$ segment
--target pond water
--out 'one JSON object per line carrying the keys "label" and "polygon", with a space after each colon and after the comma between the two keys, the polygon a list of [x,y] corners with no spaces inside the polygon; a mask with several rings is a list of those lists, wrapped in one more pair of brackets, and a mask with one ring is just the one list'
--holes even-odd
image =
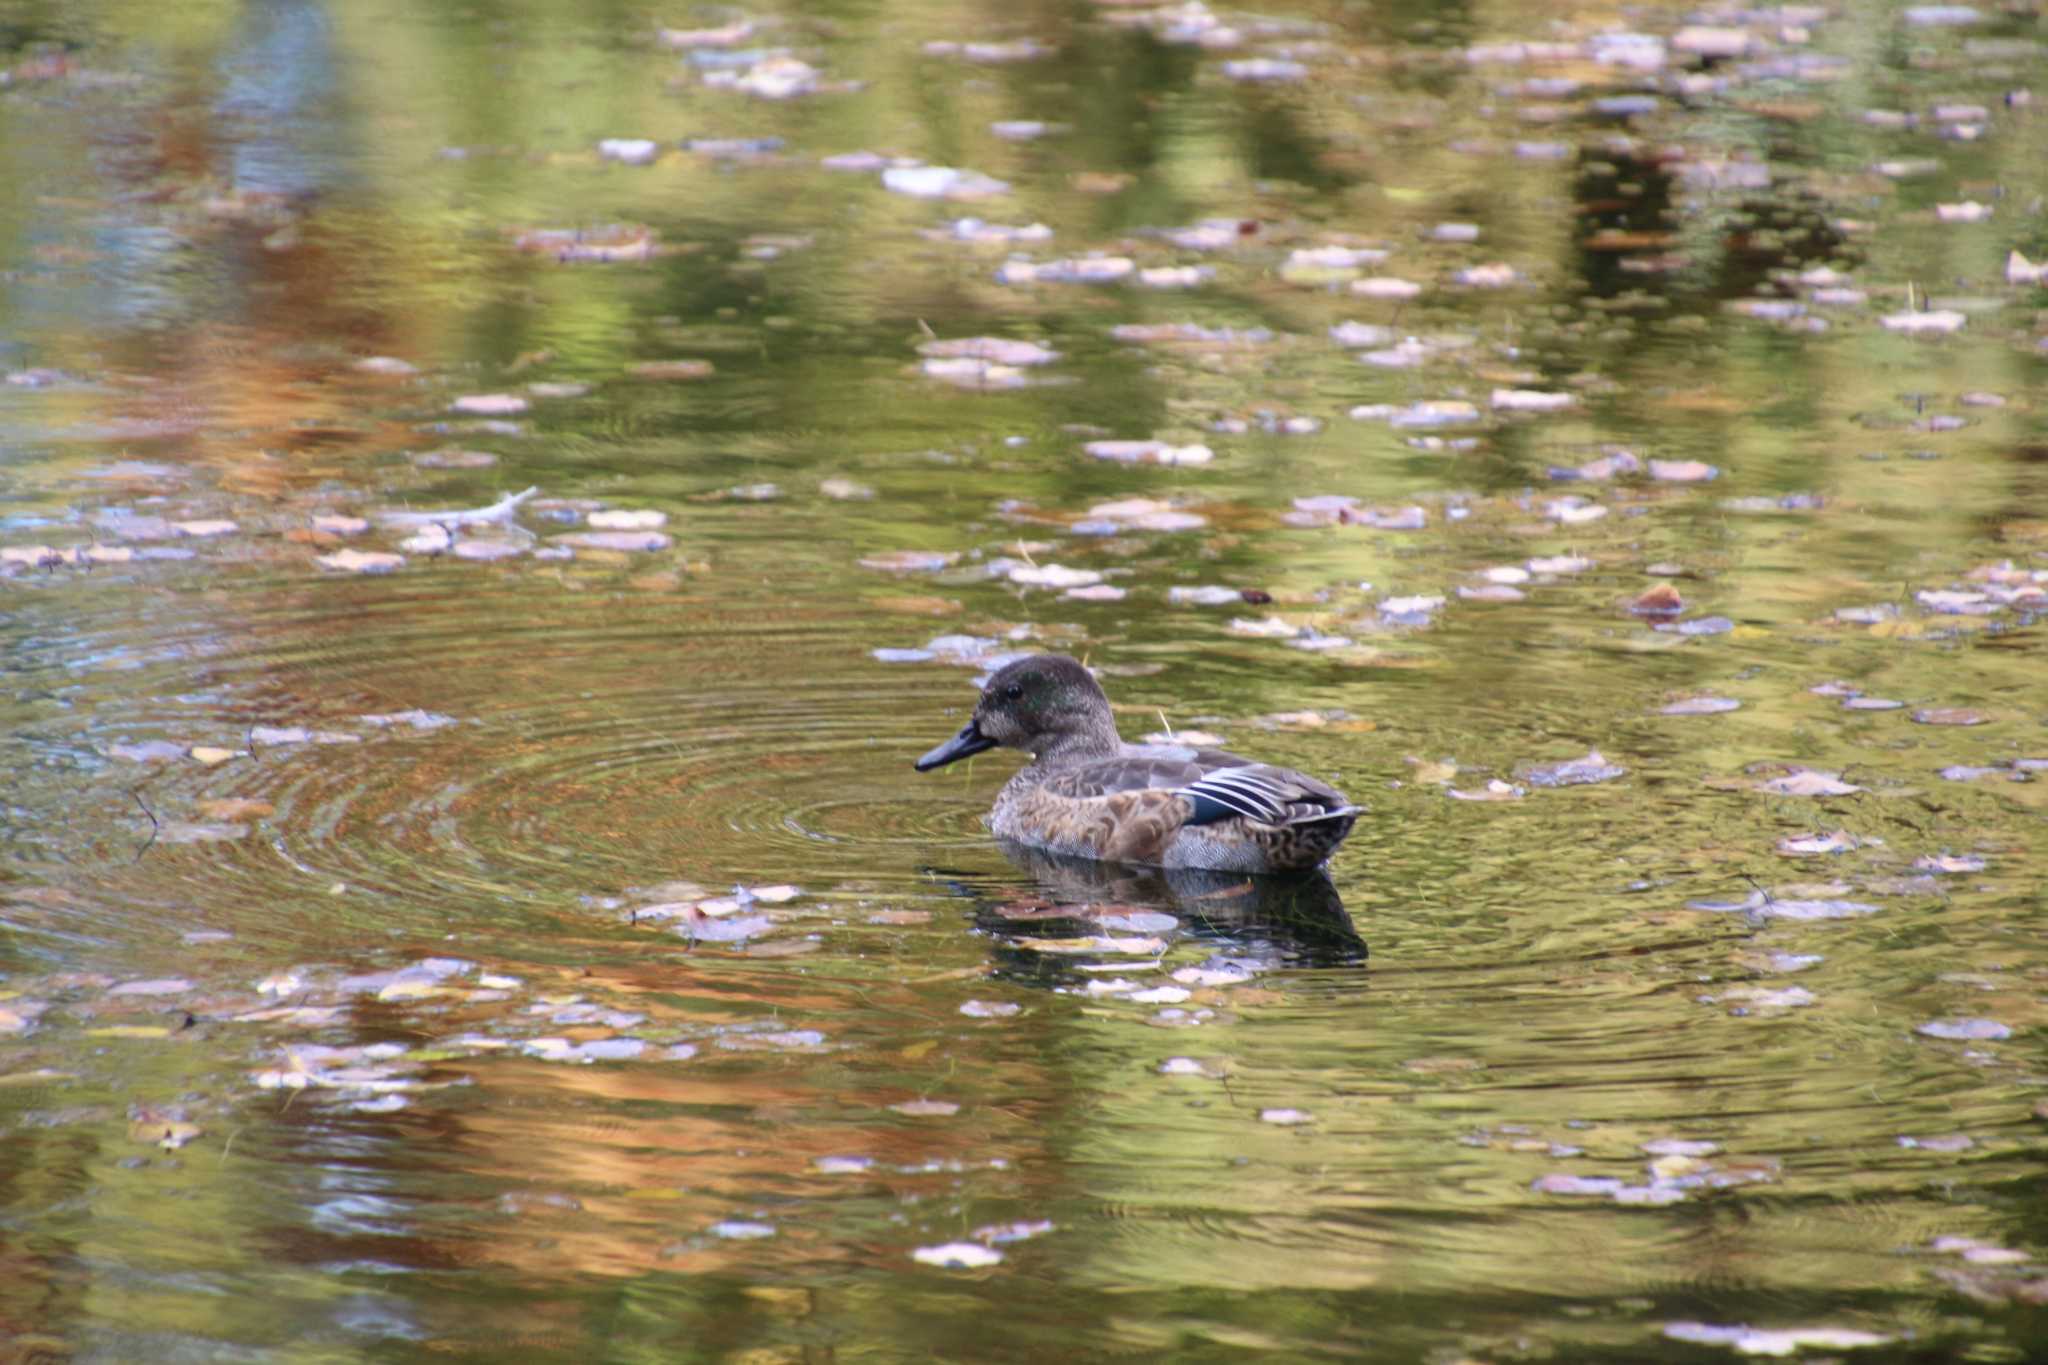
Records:
{"label": "pond water", "polygon": [[[833,4],[738,10],[525,2],[0,0],[0,732],[0,1339],[18,1360],[1736,1359],[1748,1354],[2020,1361],[2046,1340],[2048,692],[2048,292],[2048,69],[2038,7],[1268,6]],[[1266,883],[1057,862],[992,841],[981,819],[1014,754],[914,775],[996,660],[1039,649],[1085,657],[1131,737],[1196,732],[1337,783],[1366,809],[1325,877]]]}

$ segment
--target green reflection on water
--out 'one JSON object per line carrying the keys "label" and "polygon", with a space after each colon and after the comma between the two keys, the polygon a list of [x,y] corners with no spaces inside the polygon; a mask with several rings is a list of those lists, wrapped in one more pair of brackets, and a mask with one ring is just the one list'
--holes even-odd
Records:
{"label": "green reflection on water", "polygon": [[[1640,70],[1595,56],[1603,18],[1564,8],[1230,16],[1240,41],[1212,52],[1087,8],[840,7],[786,14],[733,47],[786,48],[843,88],[776,103],[717,88],[635,8],[141,5],[0,3],[0,166],[17,189],[0,207],[0,546],[133,554],[5,566],[1,705],[15,780],[0,810],[1,1321],[30,1355],[615,1359],[1086,1355],[1677,1358],[1673,1320],[1918,1334],[1858,1357],[2025,1353],[2033,1269],[2042,864],[2038,598],[1955,616],[1917,599],[2043,568],[2038,291],[2003,279],[2007,249],[2039,259],[2040,126],[2003,99],[2039,66],[2010,15],[1955,33],[1857,12],[1796,36],[1759,20],[1747,58]],[[976,668],[876,659],[945,635],[1088,655],[1130,736],[1191,729],[1335,780],[1369,805],[1315,913],[1240,914],[1235,890],[1084,877],[1005,857],[978,821],[1010,758],[916,778],[908,761],[958,724]],[[491,563],[416,553],[388,578],[318,571],[314,554],[397,545],[400,529],[335,541],[315,515],[480,506],[531,483],[543,490]],[[1061,352],[1023,388],[956,389],[919,372],[921,342],[988,333]],[[934,206],[817,160],[860,149],[985,171],[1013,184],[998,200]],[[997,282],[1005,261],[1090,254],[1214,271],[1195,289]],[[668,514],[661,552],[535,557],[599,505]],[[663,250],[640,262],[564,263],[519,233],[643,224]],[[1001,559],[1093,569],[1127,596],[1090,602],[1008,582]],[[1718,466],[1714,482],[1553,480],[1621,454]],[[1161,469],[1087,458],[1087,440],[1207,443],[1214,463]],[[1725,633],[1666,633],[1627,606],[1658,581]],[[1906,337],[1875,323],[1933,295],[1970,313],[1954,337]],[[1352,406],[1470,400],[1477,422],[1409,431]],[[1837,773],[1863,792],[1817,799],[1758,790],[1788,764]],[[1042,60],[977,64],[926,42],[1035,37]],[[1191,531],[1102,530],[1141,496],[1204,519]],[[1054,231],[1010,247],[943,240],[960,214]],[[1529,770],[1598,750],[1624,777],[1545,789]],[[1379,531],[1293,506],[1329,493],[1422,527]],[[979,1233],[1000,1264],[947,1272],[911,1254]],[[485,392],[529,396],[502,430],[448,411]],[[1942,1041],[1914,1031],[1935,1019],[1999,1020],[2010,1040]],[[1304,61],[1309,82],[1234,82],[1226,61]],[[1503,413],[1496,389],[1574,394],[1568,411]],[[651,167],[601,160],[600,138],[660,139]],[[960,556],[930,573],[859,567],[901,549]],[[1460,46],[1537,39],[1581,46],[1511,61]],[[1291,259],[1330,245],[1389,252],[1353,270]],[[1831,678],[1900,709],[1857,712],[1809,689]],[[1415,369],[1359,361],[1412,336],[1435,350]],[[1780,842],[1840,829],[1860,847],[1799,857]],[[1377,274],[1425,284],[1409,303],[1350,292]],[[708,379],[640,378],[631,365],[709,359]],[[546,1057],[625,1039],[642,1055],[581,1065]],[[677,149],[711,139],[781,139],[752,156]],[[1064,123],[1037,142],[999,139],[996,120]],[[1209,331],[1134,342],[1112,327],[1184,323]],[[1741,703],[1721,715],[1662,714],[1700,694]],[[1169,599],[1201,584],[1249,591],[1217,606]],[[1502,290],[1456,283],[1493,262],[1520,273]],[[1820,303],[1825,266],[1868,299]],[[1386,599],[1436,596],[1442,607],[1397,620]],[[1387,328],[1383,342],[1331,340],[1344,321]]]}

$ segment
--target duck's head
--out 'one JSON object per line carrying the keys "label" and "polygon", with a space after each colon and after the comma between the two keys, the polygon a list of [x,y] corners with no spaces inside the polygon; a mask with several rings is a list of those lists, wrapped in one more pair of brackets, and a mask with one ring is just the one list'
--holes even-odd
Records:
{"label": "duck's head", "polygon": [[955,736],[923,755],[914,765],[918,771],[927,771],[1000,745],[1043,756],[1052,749],[1114,752],[1119,742],[1108,698],[1084,665],[1069,656],[1050,654],[1018,659],[997,671],[986,684],[970,720]]}

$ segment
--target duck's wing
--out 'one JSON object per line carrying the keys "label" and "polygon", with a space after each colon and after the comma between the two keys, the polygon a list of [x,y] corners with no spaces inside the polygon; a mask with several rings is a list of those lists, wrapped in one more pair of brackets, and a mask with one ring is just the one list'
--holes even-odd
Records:
{"label": "duck's wing", "polygon": [[1180,823],[1199,825],[1240,817],[1275,826],[1342,818],[1358,811],[1339,791],[1302,773],[1250,761],[1225,752],[1163,746],[1132,746],[1128,754],[1074,767],[1046,781],[1045,789],[1063,797],[1087,799],[1145,792],[1144,800],[1165,804],[1185,800],[1192,809]]}
{"label": "duck's wing", "polygon": [[1350,817],[1359,810],[1333,788],[1297,772],[1259,763],[1211,770],[1177,791],[1192,803],[1193,811],[1186,823],[1196,826],[1239,816],[1268,826],[1288,826]]}

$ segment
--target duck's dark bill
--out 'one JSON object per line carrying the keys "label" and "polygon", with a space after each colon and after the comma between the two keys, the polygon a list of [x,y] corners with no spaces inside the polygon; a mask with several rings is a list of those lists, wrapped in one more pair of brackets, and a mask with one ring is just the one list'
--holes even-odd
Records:
{"label": "duck's dark bill", "polygon": [[996,742],[983,735],[971,720],[958,734],[923,755],[914,765],[917,771],[927,771],[976,754],[996,746]]}

